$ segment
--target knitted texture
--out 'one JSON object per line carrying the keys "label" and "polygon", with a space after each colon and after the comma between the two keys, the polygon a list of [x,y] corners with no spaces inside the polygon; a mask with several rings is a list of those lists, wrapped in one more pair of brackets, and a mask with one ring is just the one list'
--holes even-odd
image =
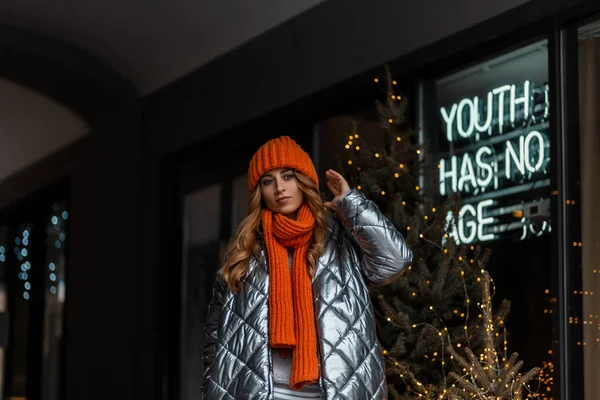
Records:
{"label": "knitted texture", "polygon": [[[289,385],[294,389],[299,389],[308,384],[318,382],[319,368],[317,356],[316,337],[311,278],[309,274],[306,256],[315,221],[314,216],[304,202],[298,211],[297,221],[273,212],[267,209],[262,212],[262,221],[269,262],[270,288],[269,305],[269,326],[271,347],[284,349],[282,355],[293,349],[292,367]],[[287,248],[293,248],[292,272],[290,273]]]}
{"label": "knitted texture", "polygon": [[248,176],[249,192],[254,191],[261,177],[268,171],[279,168],[290,168],[302,173],[308,177],[318,186],[318,177],[312,161],[307,153],[293,140],[287,136],[282,137],[270,140],[261,147],[254,155],[251,160],[249,165]]}

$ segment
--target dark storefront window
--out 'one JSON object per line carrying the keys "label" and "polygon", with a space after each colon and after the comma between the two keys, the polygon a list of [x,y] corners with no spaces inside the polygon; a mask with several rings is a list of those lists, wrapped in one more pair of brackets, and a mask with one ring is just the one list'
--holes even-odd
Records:
{"label": "dark storefront window", "polygon": [[525,364],[524,370],[539,366],[543,367],[543,384],[539,391],[541,398],[550,398],[553,372],[553,357],[552,308],[556,294],[551,293],[551,235],[550,204],[552,200],[550,185],[550,152],[548,62],[547,42],[542,40],[423,84],[422,137],[438,164],[438,178],[423,185],[435,185],[439,194],[446,196],[454,193],[460,196],[460,217],[450,233],[458,243],[479,244],[493,250],[488,268],[495,283],[495,302],[507,298],[512,304],[507,322],[509,351],[517,351]]}
{"label": "dark storefront window", "polygon": [[0,389],[3,398],[24,398],[54,400],[62,398],[62,385],[64,377],[64,309],[66,294],[66,268],[67,222],[69,217],[65,201],[53,202],[54,195],[35,197],[4,212],[4,222],[0,227],[0,338],[2,378]]}

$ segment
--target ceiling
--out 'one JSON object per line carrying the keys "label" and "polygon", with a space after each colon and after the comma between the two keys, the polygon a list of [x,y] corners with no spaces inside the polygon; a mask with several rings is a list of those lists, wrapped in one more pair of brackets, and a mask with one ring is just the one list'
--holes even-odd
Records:
{"label": "ceiling", "polygon": [[20,0],[1,4],[0,9],[0,23],[30,30],[78,46],[107,63],[134,83],[142,94],[147,94],[169,83],[272,28],[326,0],[283,1],[279,0],[64,0],[57,2],[34,0]]}
{"label": "ceiling", "polygon": [[[0,24],[20,28],[77,46],[103,61],[134,83],[142,94],[150,93],[209,62],[223,54],[320,3],[325,0],[288,1],[271,0],[67,0],[57,2],[34,0],[20,0],[13,2],[5,2],[0,7]],[[81,117],[54,100],[23,86],[0,79],[0,138],[0,181],[89,134],[89,126]]]}

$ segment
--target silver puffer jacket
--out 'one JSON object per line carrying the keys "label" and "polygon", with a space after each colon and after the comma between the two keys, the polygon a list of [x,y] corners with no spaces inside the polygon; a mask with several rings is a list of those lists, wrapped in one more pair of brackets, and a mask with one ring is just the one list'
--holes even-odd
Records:
{"label": "silver puffer jacket", "polygon": [[[366,282],[380,284],[395,278],[412,260],[412,254],[401,235],[371,201],[367,200],[361,192],[352,189],[334,207],[336,212],[331,214],[324,252],[319,261],[312,284],[320,363],[322,398],[326,400],[343,399],[374,400],[387,398],[387,392],[382,351],[376,335],[374,315]],[[267,400],[273,398],[272,362],[268,330],[268,307],[269,285],[268,264],[264,250],[250,261],[248,273],[243,282],[243,290],[235,295],[220,279],[216,280],[207,318],[204,357],[205,372],[202,385],[203,399]]]}

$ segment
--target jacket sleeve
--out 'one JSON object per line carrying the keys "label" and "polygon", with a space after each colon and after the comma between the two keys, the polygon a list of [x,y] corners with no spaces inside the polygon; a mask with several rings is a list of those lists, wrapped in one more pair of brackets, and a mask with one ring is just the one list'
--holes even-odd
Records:
{"label": "jacket sleeve", "polygon": [[205,342],[202,356],[204,368],[204,372],[202,382],[202,398],[207,400],[207,386],[208,380],[211,374],[212,366],[216,351],[218,340],[218,329],[220,321],[220,315],[223,304],[223,299],[225,288],[225,282],[218,275],[213,285],[211,302],[210,302],[205,322]]}
{"label": "jacket sleeve", "polygon": [[412,262],[413,255],[402,235],[382,213],[374,203],[366,198],[362,192],[352,189],[343,194],[332,206],[345,229],[355,241],[362,254],[360,266],[367,280],[375,284],[385,283],[398,275]]}

